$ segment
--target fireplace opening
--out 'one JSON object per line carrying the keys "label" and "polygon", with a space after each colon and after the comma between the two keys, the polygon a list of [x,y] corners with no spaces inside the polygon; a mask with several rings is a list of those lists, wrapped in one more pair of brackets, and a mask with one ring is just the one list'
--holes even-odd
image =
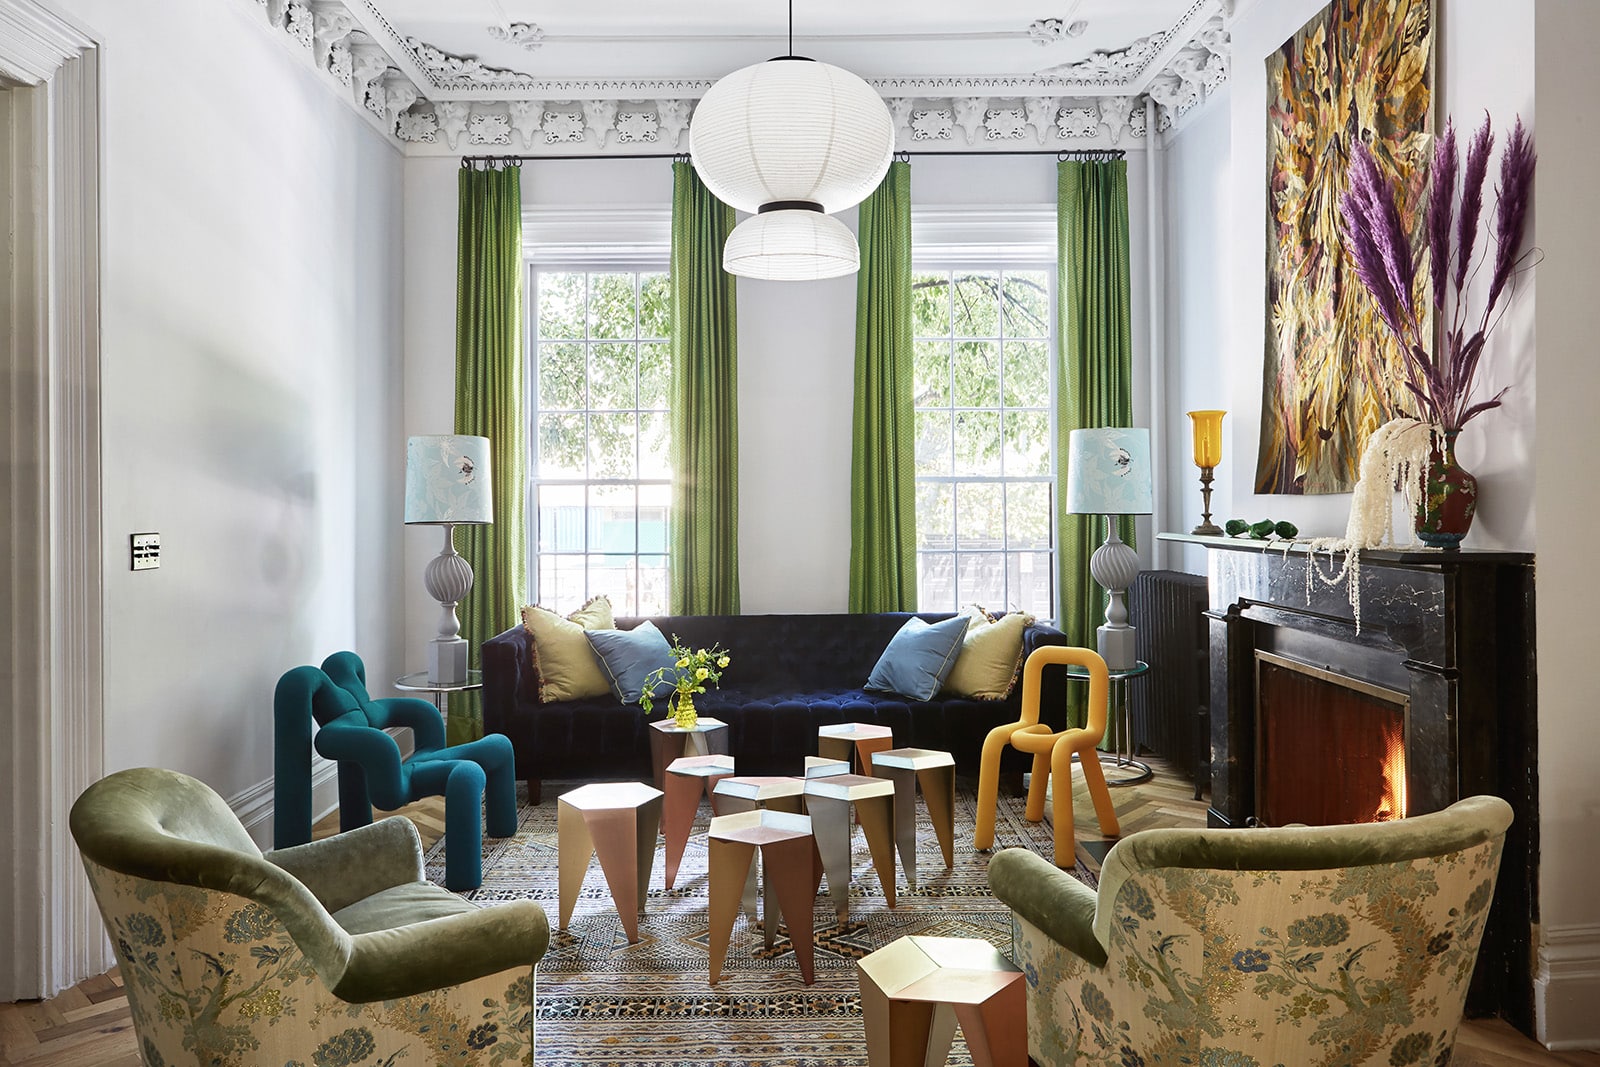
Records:
{"label": "fireplace opening", "polygon": [[1409,695],[1257,649],[1256,656],[1257,821],[1267,826],[1291,824],[1325,825],[1387,821],[1406,815],[1405,727]]}

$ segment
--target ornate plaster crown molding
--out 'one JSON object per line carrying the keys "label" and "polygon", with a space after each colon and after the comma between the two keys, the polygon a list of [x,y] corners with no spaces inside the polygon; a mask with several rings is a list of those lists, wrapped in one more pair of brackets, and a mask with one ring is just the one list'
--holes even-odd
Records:
{"label": "ornate plaster crown molding", "polygon": [[[407,154],[447,154],[478,150],[564,155],[659,153],[666,156],[683,150],[694,104],[715,82],[711,79],[544,79],[483,64],[476,57],[454,55],[418,39],[400,37],[371,0],[240,0],[257,8],[282,41],[324,75],[330,86]],[[893,77],[867,79],[884,96],[894,118],[900,150],[1014,151],[1023,148],[1079,149],[1117,146],[1125,133],[1145,137],[1145,96],[1158,103],[1158,130],[1171,131],[1225,81],[1229,72],[1228,0],[1196,0],[1173,27],[1123,49],[1031,75],[941,78]],[[501,31],[538,46],[538,26],[515,24]]]}
{"label": "ornate plaster crown molding", "polygon": [[542,28],[535,24],[526,22],[512,22],[505,26],[495,25],[486,28],[491,39],[513,42],[528,51],[535,51],[542,45],[544,34]]}

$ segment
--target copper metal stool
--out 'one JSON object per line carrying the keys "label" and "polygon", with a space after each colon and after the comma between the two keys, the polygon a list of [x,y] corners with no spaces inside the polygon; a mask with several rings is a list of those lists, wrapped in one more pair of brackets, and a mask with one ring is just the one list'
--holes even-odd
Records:
{"label": "copper metal stool", "polygon": [[985,939],[912,936],[903,937],[859,960],[858,971],[870,1067],[925,1067],[946,1063],[957,1023],[961,1026],[975,1067],[1027,1067],[1028,1057],[1024,975]]}
{"label": "copper metal stool", "polygon": [[559,930],[567,929],[591,856],[598,855],[603,874],[629,942],[638,943],[638,916],[643,913],[662,811],[662,791],[637,783],[601,783],[582,786],[558,797]]}
{"label": "copper metal stool", "polygon": [[852,803],[864,833],[872,860],[889,907],[895,907],[895,876],[892,825],[895,785],[886,779],[849,774],[839,774],[809,779],[806,783],[804,796],[828,885],[828,891],[841,924],[849,917],[849,888],[852,870],[851,843],[852,832],[851,807]]}
{"label": "copper metal stool", "polygon": [[850,760],[855,773],[866,775],[871,773],[871,753],[891,749],[893,745],[892,728],[860,723],[847,723],[818,727],[818,755],[828,758]]}
{"label": "copper metal stool", "polygon": [[734,773],[734,761],[732,756],[714,755],[681,757],[671,762],[666,769],[662,824],[665,847],[664,887],[673,888],[686,843],[695,818],[701,796],[705,795],[711,802],[713,815],[718,813],[715,784]]}
{"label": "copper metal stool", "polygon": [[649,723],[649,735],[654,785],[659,789],[665,789],[665,772],[668,764],[679,757],[727,754],[729,750],[729,732],[726,724],[714,718],[700,717],[695,726],[686,730],[676,726],[670,717]]}
{"label": "copper metal stool", "polygon": [[780,913],[787,927],[804,983],[814,983],[814,903],[820,880],[814,859],[815,846],[809,817],[771,810],[758,810],[714,817],[709,829],[709,982],[718,982],[731,938],[734,919],[740,909],[741,888],[746,881],[758,848],[765,868],[763,914],[764,944],[770,949],[775,943]]}
{"label": "copper metal stool", "polygon": [[[763,809],[802,815],[806,812],[803,798],[806,779],[789,776],[736,776],[719,780],[714,787],[714,803],[718,811],[723,814],[745,812]],[[752,864],[743,895],[743,910],[752,921],[756,920],[757,910],[758,876],[756,867]],[[816,858],[819,868],[821,863],[819,854]]]}
{"label": "copper metal stool", "polygon": [[903,748],[874,753],[872,757],[874,775],[893,781],[895,790],[894,813],[895,837],[902,867],[912,888],[917,887],[916,838],[916,792],[920,783],[930,820],[943,855],[946,870],[953,868],[953,802],[955,766],[951,753],[914,748]]}

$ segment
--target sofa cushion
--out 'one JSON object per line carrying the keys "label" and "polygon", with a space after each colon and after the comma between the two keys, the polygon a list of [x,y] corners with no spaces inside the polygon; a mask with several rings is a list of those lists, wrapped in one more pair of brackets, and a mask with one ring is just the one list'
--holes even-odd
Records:
{"label": "sofa cushion", "polygon": [[538,675],[539,700],[545,703],[611,694],[611,687],[585,635],[585,630],[610,630],[615,628],[611,605],[608,598],[598,595],[565,618],[546,608],[531,605],[524,608],[522,614],[524,626],[533,638],[533,666]]}
{"label": "sofa cushion", "polygon": [[937,694],[953,666],[970,620],[967,616],[959,615],[933,624],[916,617],[908,619],[891,640],[871,672],[865,688],[896,693],[914,700],[927,701]]}
{"label": "sofa cushion", "polygon": [[1012,612],[995,621],[981,613],[974,616],[969,624],[956,660],[945,682],[945,690],[948,694],[981,700],[1004,700],[1010,693],[1020,672],[1023,659],[1023,638],[1026,628],[1034,622],[1034,616]]}
{"label": "sofa cushion", "polygon": [[658,679],[652,687],[650,695],[654,699],[667,695],[674,687],[676,661],[667,640],[653,623],[647,620],[630,630],[587,630],[585,635],[610,683],[612,691],[624,704],[637,704],[640,700],[647,680],[655,671],[665,669],[670,673]]}

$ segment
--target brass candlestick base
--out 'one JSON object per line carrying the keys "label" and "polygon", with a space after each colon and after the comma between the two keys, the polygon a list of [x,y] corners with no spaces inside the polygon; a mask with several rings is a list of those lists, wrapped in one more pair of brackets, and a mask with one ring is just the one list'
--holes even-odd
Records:
{"label": "brass candlestick base", "polygon": [[1202,467],[1201,479],[1203,494],[1203,522],[1191,531],[1193,535],[1203,535],[1220,536],[1225,532],[1211,521],[1210,505],[1214,467]]}

